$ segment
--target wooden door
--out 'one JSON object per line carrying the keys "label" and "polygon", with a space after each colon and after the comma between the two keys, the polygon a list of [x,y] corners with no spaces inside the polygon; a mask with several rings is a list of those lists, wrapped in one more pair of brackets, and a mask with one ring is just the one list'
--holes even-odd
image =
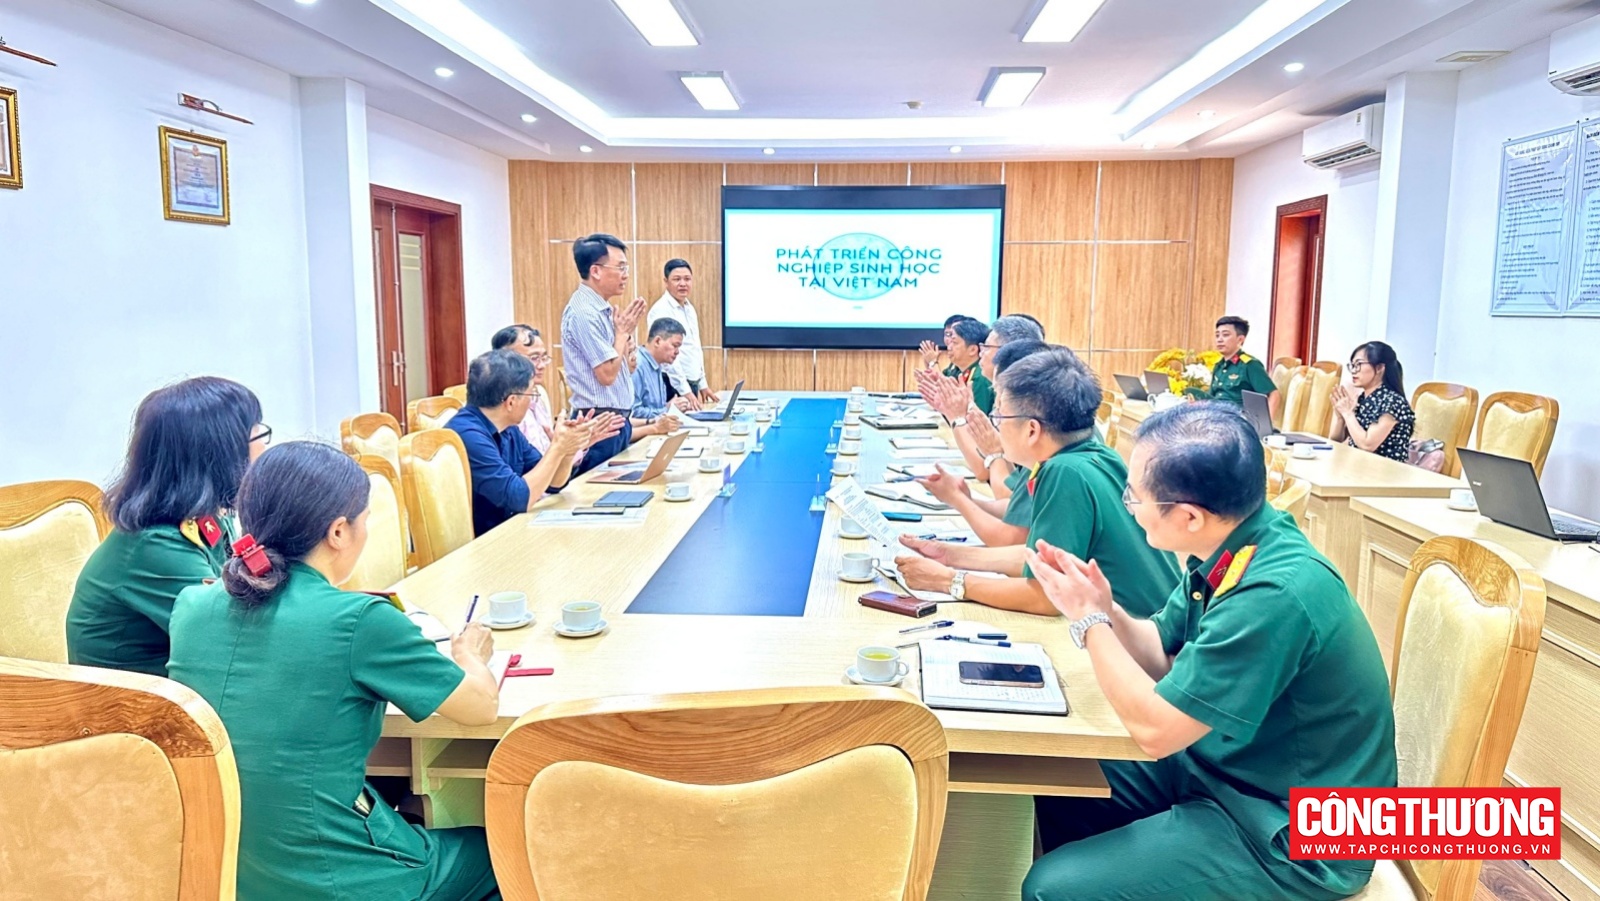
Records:
{"label": "wooden door", "polygon": [[1270,333],[1267,360],[1287,356],[1299,357],[1308,363],[1317,359],[1317,348],[1327,196],[1320,197],[1282,206],[1277,209]]}
{"label": "wooden door", "polygon": [[379,377],[382,409],[403,422],[408,401],[441,394],[445,387],[465,382],[466,361],[464,319],[464,292],[459,204],[372,185]]}

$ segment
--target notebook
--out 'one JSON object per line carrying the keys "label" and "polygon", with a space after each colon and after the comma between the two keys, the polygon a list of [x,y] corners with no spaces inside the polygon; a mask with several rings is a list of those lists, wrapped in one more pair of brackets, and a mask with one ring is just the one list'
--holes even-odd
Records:
{"label": "notebook", "polygon": [[[1019,643],[1009,648],[952,641],[924,640],[918,643],[920,654],[920,682],[924,703],[931,708],[1056,715],[1068,715],[1070,711],[1059,680],[1047,653],[1039,644]],[[1043,672],[1044,688],[1033,688],[968,684],[960,681],[959,664],[965,661],[1039,666]]]}

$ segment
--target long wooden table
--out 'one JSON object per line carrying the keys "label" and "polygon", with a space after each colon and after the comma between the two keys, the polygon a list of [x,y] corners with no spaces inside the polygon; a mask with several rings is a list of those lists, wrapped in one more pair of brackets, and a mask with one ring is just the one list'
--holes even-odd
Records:
{"label": "long wooden table", "polygon": [[[1319,451],[1314,459],[1290,459],[1286,474],[1310,483],[1305,529],[1313,544],[1334,563],[1353,590],[1356,585],[1361,563],[1360,531],[1361,516],[1351,510],[1352,497],[1447,498],[1451,489],[1465,487],[1463,482],[1347,446],[1341,442],[1332,442],[1332,450]],[[1124,401],[1117,446],[1125,458],[1131,451],[1133,433],[1152,412],[1149,402]]]}
{"label": "long wooden table", "polygon": [[[495,741],[523,714],[542,703],[607,696],[840,684],[859,646],[910,642],[898,632],[918,621],[860,606],[855,599],[869,587],[837,579],[838,555],[868,543],[838,538],[839,513],[831,504],[824,514],[803,617],[630,614],[625,610],[702,515],[713,515],[721,474],[693,475],[694,500],[672,504],[658,497],[646,507],[644,523],[552,527],[533,524],[533,514],[518,516],[394,586],[408,607],[425,608],[452,629],[463,623],[471,597],[506,590],[526,591],[537,620],[526,628],[496,633],[496,649],[522,653],[524,666],[552,666],[554,676],[507,679],[501,691],[501,717],[489,727],[464,727],[435,716],[417,725],[392,708],[369,772],[410,777],[435,825],[481,822],[481,781]],[[951,807],[936,877],[935,898],[1014,898],[1031,857],[1031,795],[1108,796],[1098,759],[1145,759],[1096,687],[1087,655],[1073,646],[1061,621],[964,603],[945,603],[938,618],[980,622],[1046,647],[1063,681],[1072,715],[1065,717],[938,711],[951,751]],[[566,639],[551,631],[563,603],[583,599],[599,602],[610,627],[596,638]],[[883,467],[892,460],[889,435],[864,426],[860,470],[863,482],[882,481]],[[540,510],[585,506],[613,487],[579,481],[539,506]],[[711,558],[703,565],[745,569],[751,591],[762,591],[762,560]],[[750,455],[723,456],[736,470]],[[916,667],[904,688],[917,694]],[[622,458],[643,458],[641,444]]]}
{"label": "long wooden table", "polygon": [[1358,537],[1362,555],[1356,596],[1372,623],[1387,661],[1391,656],[1400,592],[1412,554],[1424,541],[1440,535],[1467,537],[1500,545],[1525,559],[1545,580],[1548,599],[1543,637],[1522,723],[1507,767],[1506,781],[1517,786],[1558,786],[1562,789],[1563,855],[1559,861],[1530,861],[1531,865],[1570,899],[1600,899],[1600,768],[1594,759],[1600,743],[1600,554],[1589,546],[1557,542],[1490,521],[1479,514],[1450,510],[1442,500],[1409,498],[1354,498],[1350,510],[1362,519]]}

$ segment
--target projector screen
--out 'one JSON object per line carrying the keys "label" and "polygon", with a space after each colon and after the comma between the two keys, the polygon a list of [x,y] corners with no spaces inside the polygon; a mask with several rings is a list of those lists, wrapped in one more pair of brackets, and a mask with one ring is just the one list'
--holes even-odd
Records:
{"label": "projector screen", "polygon": [[1005,186],[873,187],[723,187],[723,345],[732,348],[779,348],[908,349],[927,339],[937,340],[947,317],[961,313],[988,323],[999,315]]}

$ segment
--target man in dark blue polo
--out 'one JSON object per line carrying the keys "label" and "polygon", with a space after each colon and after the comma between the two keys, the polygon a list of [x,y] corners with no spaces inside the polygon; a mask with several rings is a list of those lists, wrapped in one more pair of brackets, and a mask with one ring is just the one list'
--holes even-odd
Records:
{"label": "man in dark blue polo", "polygon": [[556,422],[549,450],[543,455],[530,444],[518,427],[535,398],[535,369],[528,359],[510,350],[497,350],[479,356],[470,365],[467,378],[467,403],[445,426],[460,435],[470,464],[474,533],[483,534],[518,513],[526,512],[534,501],[545,494],[557,492],[569,482],[575,454],[592,440],[603,440],[620,430],[620,420],[612,416],[601,422],[590,420]]}

